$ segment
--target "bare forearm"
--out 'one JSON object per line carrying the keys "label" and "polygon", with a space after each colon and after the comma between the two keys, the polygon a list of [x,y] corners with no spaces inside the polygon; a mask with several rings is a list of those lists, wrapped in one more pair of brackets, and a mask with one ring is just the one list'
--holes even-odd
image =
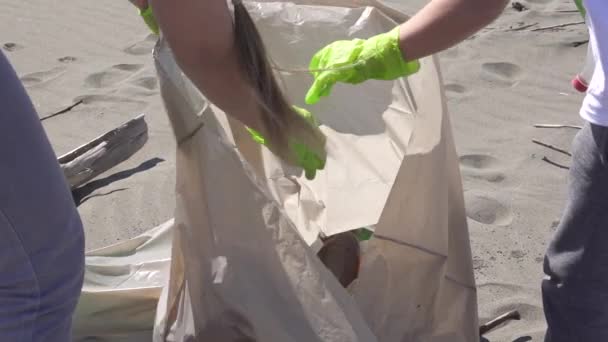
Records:
{"label": "bare forearm", "polygon": [[253,89],[246,80],[238,60],[234,39],[232,18],[225,0],[175,0],[171,1],[161,0],[149,0],[158,23],[173,52],[177,62],[184,72],[208,99],[227,113],[251,128],[263,132],[264,128],[260,119],[260,110],[255,97]]}
{"label": "bare forearm", "polygon": [[428,5],[400,27],[400,47],[406,60],[413,60],[425,57],[449,48],[464,40],[477,31],[490,23],[498,17],[506,5],[507,0],[432,0]]}

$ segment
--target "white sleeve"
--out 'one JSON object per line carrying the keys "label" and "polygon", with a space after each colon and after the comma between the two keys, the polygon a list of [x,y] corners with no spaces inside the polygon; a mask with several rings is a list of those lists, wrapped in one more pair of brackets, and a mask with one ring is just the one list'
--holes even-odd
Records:
{"label": "white sleeve", "polygon": [[584,118],[593,123],[604,126],[608,126],[608,84],[606,74],[608,70],[608,0],[585,0],[584,2],[587,13],[587,23],[589,28],[590,38],[590,42],[596,62],[596,66],[590,83],[589,88],[581,109],[581,114]]}

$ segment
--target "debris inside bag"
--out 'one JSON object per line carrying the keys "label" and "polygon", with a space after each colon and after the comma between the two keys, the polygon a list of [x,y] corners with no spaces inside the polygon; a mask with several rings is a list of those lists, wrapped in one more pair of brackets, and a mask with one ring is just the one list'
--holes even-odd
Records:
{"label": "debris inside bag", "polygon": [[358,277],[359,271],[361,252],[359,241],[354,231],[349,231],[331,236],[323,241],[323,246],[317,254],[323,263],[334,275],[338,279],[342,286],[346,288]]}

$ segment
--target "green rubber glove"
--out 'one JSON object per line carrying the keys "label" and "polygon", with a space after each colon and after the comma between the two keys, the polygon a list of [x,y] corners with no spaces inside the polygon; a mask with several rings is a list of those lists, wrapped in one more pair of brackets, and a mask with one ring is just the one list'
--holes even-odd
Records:
{"label": "green rubber glove", "polygon": [[[289,147],[295,159],[295,163],[300,167],[304,169],[306,178],[310,180],[315,178],[317,170],[321,170],[324,169],[326,161],[326,154],[321,155],[313,151],[306,145],[297,141],[296,139],[290,138],[289,141]],[[319,124],[315,117],[308,111],[300,107],[293,106],[294,110],[305,119],[308,123],[318,128]],[[248,127],[246,127],[253,140],[259,144],[267,146],[267,141],[260,133]]]}
{"label": "green rubber glove", "polygon": [[576,6],[579,11],[584,19],[585,19],[586,15],[586,10],[585,8],[582,0],[574,0]]}
{"label": "green rubber glove", "polygon": [[314,55],[309,66],[315,80],[306,96],[306,104],[313,104],[319,101],[321,97],[328,96],[335,83],[340,82],[357,84],[370,79],[381,80],[392,80],[416,73],[421,67],[417,60],[409,62],[404,61],[399,45],[399,27],[386,33],[380,34],[365,40],[359,39],[336,41],[326,46]]}
{"label": "green rubber glove", "polygon": [[139,13],[140,15],[143,19],[152,32],[158,35],[160,31],[158,25],[156,21],[151,7],[149,5],[146,9],[142,10],[140,8]]}

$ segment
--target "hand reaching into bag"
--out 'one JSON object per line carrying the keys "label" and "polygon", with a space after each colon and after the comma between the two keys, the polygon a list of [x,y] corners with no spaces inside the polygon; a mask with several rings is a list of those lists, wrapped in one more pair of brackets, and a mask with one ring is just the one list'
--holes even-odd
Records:
{"label": "hand reaching into bag", "polygon": [[306,103],[313,104],[319,101],[321,97],[329,95],[335,83],[340,82],[352,84],[358,84],[370,79],[381,80],[391,80],[414,74],[420,69],[419,61],[405,61],[399,46],[399,26],[389,32],[378,35],[365,40],[359,39],[335,41],[317,52],[313,57],[309,67],[315,79],[306,96]]}
{"label": "hand reaching into bag", "polygon": [[[306,178],[310,180],[314,179],[318,170],[323,170],[326,162],[325,137],[318,127],[319,123],[313,115],[305,109],[293,106],[294,111],[304,120],[292,121],[297,123],[292,126],[287,136],[288,142],[288,148],[283,152],[279,151],[260,133],[250,128],[246,128],[254,141],[258,143],[266,146],[272,151],[283,158],[286,162],[304,169]],[[302,129],[301,125],[313,126],[312,134],[315,136],[310,136],[311,129]]]}
{"label": "hand reaching into bag", "polygon": [[[182,0],[179,5],[166,1],[130,0],[139,10],[148,27],[155,33],[159,32],[159,24],[163,24],[163,32],[171,47],[179,66],[207,98],[227,113],[243,123],[255,141],[266,146],[276,155],[289,164],[303,168],[308,179],[314,178],[317,170],[324,169],[326,158],[325,143],[326,139],[311,114],[305,110],[289,105],[273,74],[262,40],[253,21],[242,3],[233,1],[234,11],[234,22],[224,1]],[[200,24],[198,13],[209,18]],[[152,14],[152,5],[156,13]],[[201,25],[201,29],[192,29]],[[191,32],[202,32],[195,35]]]}
{"label": "hand reaching into bag", "polygon": [[311,104],[318,102],[321,97],[329,95],[336,82],[357,84],[370,79],[381,80],[392,80],[416,73],[421,68],[417,60],[434,54],[454,46],[496,19],[504,9],[509,0],[430,0],[426,6],[405,22],[390,31],[365,40],[359,39],[337,41],[328,45],[315,54],[310,64],[310,68],[315,80],[306,97],[306,103]]}

